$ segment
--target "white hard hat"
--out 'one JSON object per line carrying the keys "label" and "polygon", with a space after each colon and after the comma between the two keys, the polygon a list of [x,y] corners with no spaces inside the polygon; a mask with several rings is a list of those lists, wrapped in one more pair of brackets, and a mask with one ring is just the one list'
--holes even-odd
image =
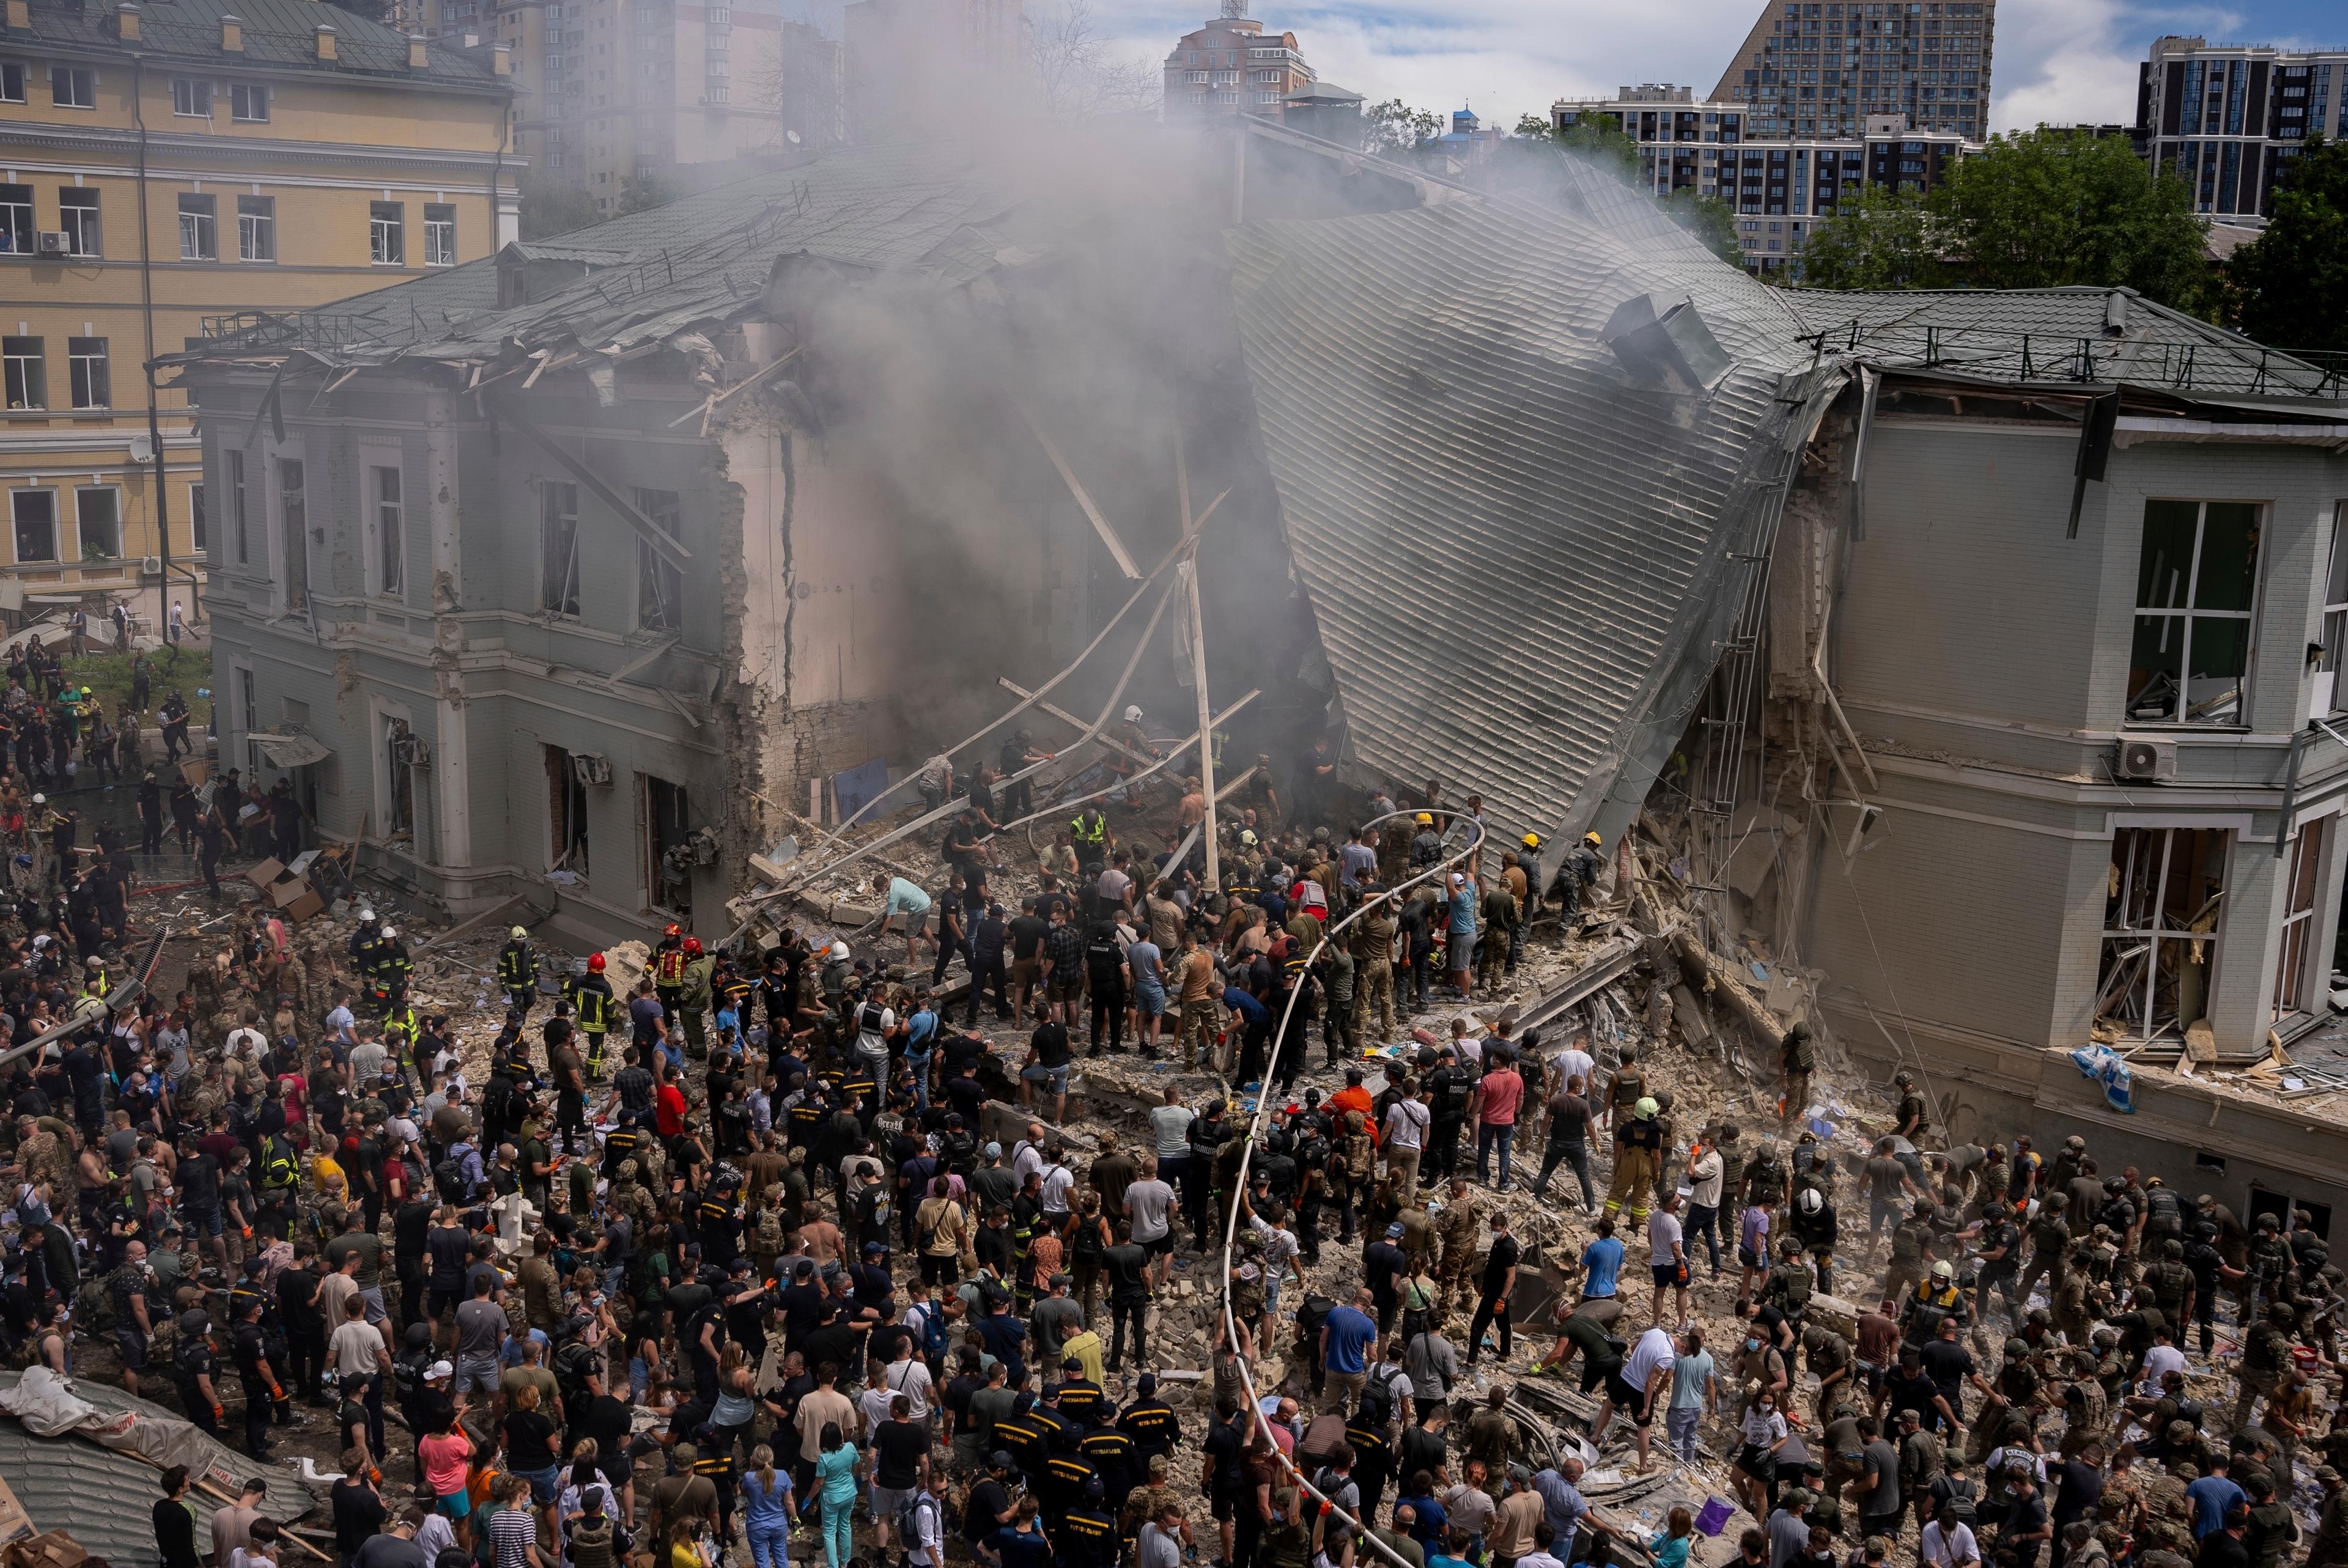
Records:
{"label": "white hard hat", "polygon": [[386,938],[393,938],[396,937],[396,931],[387,924],[381,929],[381,935]]}
{"label": "white hard hat", "polygon": [[358,912],[358,919],[362,922],[372,922],[377,918],[376,914],[371,907],[362,907]]}
{"label": "white hard hat", "polygon": [[1128,723],[1138,723],[1142,717],[1142,711],[1138,705],[1128,705],[1123,713],[1124,720]]}
{"label": "white hard hat", "polygon": [[32,803],[36,805],[46,804],[46,794],[36,792],[32,798]]}
{"label": "white hard hat", "polygon": [[828,957],[835,961],[849,958],[850,951],[848,945],[843,941],[835,940],[830,946],[828,951]]}
{"label": "white hard hat", "polygon": [[528,932],[524,927],[517,925],[511,928],[510,934],[512,938],[518,940],[527,939]]}

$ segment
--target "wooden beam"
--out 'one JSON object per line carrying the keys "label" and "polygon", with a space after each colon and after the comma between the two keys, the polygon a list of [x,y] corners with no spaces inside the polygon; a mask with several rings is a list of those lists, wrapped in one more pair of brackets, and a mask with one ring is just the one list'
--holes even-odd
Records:
{"label": "wooden beam", "polygon": [[497,415],[512,425],[536,443],[602,501],[615,511],[665,562],[681,571],[690,567],[693,558],[685,548],[582,460],[564,448],[553,436],[517,411],[510,402],[499,401]]}
{"label": "wooden beam", "polygon": [[1014,396],[1011,401],[1031,430],[1127,579],[1139,579],[1142,575],[1132,559],[1061,453],[1024,402]]}

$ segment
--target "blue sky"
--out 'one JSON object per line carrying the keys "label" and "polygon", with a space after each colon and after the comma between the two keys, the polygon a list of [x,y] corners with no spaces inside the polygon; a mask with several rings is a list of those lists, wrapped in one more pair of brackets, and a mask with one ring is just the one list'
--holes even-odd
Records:
{"label": "blue sky", "polygon": [[[1319,77],[1378,99],[1395,97],[1443,112],[1468,102],[1487,118],[1506,123],[1561,96],[1601,95],[1625,84],[1667,81],[1708,91],[1760,8],[1759,0],[1252,0],[1251,10],[1270,28],[1292,30]],[[2136,71],[2151,38],[2164,33],[2201,34],[2214,40],[2348,46],[2348,14],[2336,0],[2250,0],[2228,5],[2138,4],[2125,0],[1999,0],[1993,125],[2004,129],[2052,122],[2126,122],[2133,118]],[[1175,38],[1212,14],[1211,0],[1186,12],[1164,0],[1089,0],[1099,27],[1125,55],[1159,61]],[[1031,15],[1050,13],[1071,0],[1026,0]]]}

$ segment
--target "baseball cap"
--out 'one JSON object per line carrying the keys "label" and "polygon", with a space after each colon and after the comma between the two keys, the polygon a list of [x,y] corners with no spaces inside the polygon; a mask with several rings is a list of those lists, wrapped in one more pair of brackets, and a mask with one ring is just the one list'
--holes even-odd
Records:
{"label": "baseball cap", "polygon": [[1394,1240],[1401,1238],[1405,1233],[1405,1228],[1401,1221],[1391,1222],[1386,1231],[1386,1236],[1388,1240]]}
{"label": "baseball cap", "polygon": [[454,1369],[449,1360],[442,1359],[434,1362],[427,1370],[427,1380],[437,1380],[452,1377]]}
{"label": "baseball cap", "polygon": [[1003,1147],[999,1142],[990,1141],[985,1146],[983,1151],[984,1158],[994,1159],[1002,1157],[1004,1152]]}
{"label": "baseball cap", "polygon": [[1007,1469],[1014,1468],[1014,1459],[1008,1451],[997,1450],[990,1455],[989,1463],[992,1468]]}

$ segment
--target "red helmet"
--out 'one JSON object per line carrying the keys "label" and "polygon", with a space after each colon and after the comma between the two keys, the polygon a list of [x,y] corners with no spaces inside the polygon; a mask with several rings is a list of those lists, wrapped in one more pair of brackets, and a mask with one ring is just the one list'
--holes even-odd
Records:
{"label": "red helmet", "polygon": [[591,955],[587,962],[589,971],[594,973],[602,973],[607,966],[604,953],[597,952]]}
{"label": "red helmet", "polygon": [[684,949],[686,954],[698,957],[703,951],[702,944],[698,937],[689,937],[685,939]]}
{"label": "red helmet", "polygon": [[680,934],[681,927],[675,923],[670,923],[664,927],[664,937],[675,937]]}

